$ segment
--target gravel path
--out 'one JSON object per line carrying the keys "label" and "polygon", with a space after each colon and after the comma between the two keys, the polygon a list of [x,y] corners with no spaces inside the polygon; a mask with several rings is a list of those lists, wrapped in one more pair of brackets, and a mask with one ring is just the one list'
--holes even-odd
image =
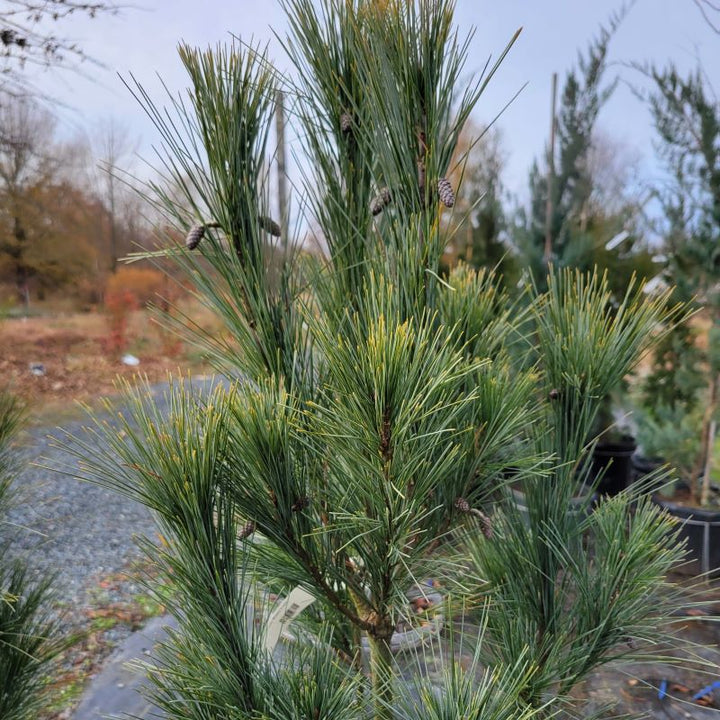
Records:
{"label": "gravel path", "polygon": [[[82,602],[89,586],[98,578],[126,570],[133,561],[143,558],[135,543],[135,538],[142,536],[153,538],[156,534],[155,522],[147,509],[136,502],[99,486],[50,469],[76,467],[77,461],[57,444],[68,444],[67,435],[88,438],[83,426],[92,424],[87,417],[58,428],[36,428],[31,430],[26,444],[24,470],[16,482],[17,502],[6,518],[18,528],[12,546],[12,553],[28,557],[32,567],[42,573],[57,572],[56,586],[60,601],[71,605]],[[167,407],[167,384],[163,383],[152,388],[155,401],[161,411]],[[214,381],[197,377],[192,384],[194,390],[201,393]],[[119,396],[114,406],[121,409],[123,400]]]}
{"label": "gravel path", "polygon": [[121,571],[141,555],[134,542],[136,535],[154,536],[155,524],[148,510],[134,501],[97,486],[48,469],[74,464],[74,460],[54,443],[65,436],[63,430],[77,436],[84,434],[82,421],[70,423],[62,430],[35,429],[31,432],[26,451],[27,465],[16,483],[17,505],[10,511],[8,519],[18,527],[11,550],[14,554],[27,556],[32,567],[43,573],[57,572],[56,588],[59,601],[72,605],[82,601],[91,579]]}
{"label": "gravel path", "polygon": [[[55,688],[52,692],[51,706],[43,716],[44,720],[67,720],[87,683],[100,671],[113,649],[126,642],[143,618],[137,608],[136,600],[147,595],[133,566],[144,557],[134,541],[139,536],[153,538],[156,534],[154,518],[144,506],[101,487],[49,469],[76,467],[76,460],[58,444],[68,441],[66,433],[78,437],[87,436],[83,426],[91,423],[85,418],[57,428],[32,428],[24,438],[24,469],[16,481],[13,507],[4,519],[13,524],[3,526],[3,538],[11,534],[10,555],[25,559],[32,571],[43,577],[55,574],[53,589],[63,632],[78,636],[79,640],[62,657],[54,673]],[[158,387],[158,402],[164,402]]]}
{"label": "gravel path", "polygon": [[[57,690],[53,706],[42,716],[46,720],[67,720],[80,698],[79,694],[109,661],[118,673],[124,671],[110,657],[114,648],[123,648],[150,613],[162,610],[159,606],[146,606],[147,591],[139,580],[143,573],[133,566],[144,558],[135,541],[139,537],[156,538],[156,526],[152,515],[144,506],[104,488],[51,469],[77,467],[77,460],[61,446],[68,443],[68,437],[89,438],[83,426],[92,424],[86,416],[57,428],[40,427],[30,429],[23,438],[24,455],[23,470],[16,482],[13,509],[3,518],[12,524],[3,526],[3,537],[11,540],[10,555],[26,559],[31,569],[42,577],[55,573],[53,586],[64,632],[80,634],[81,640],[64,654],[57,670]],[[167,408],[167,383],[151,388],[160,410]],[[191,385],[201,393],[210,382],[196,378]],[[122,409],[123,400],[120,396],[113,407]],[[129,691],[133,703],[140,697]],[[131,702],[126,709],[136,710]]]}

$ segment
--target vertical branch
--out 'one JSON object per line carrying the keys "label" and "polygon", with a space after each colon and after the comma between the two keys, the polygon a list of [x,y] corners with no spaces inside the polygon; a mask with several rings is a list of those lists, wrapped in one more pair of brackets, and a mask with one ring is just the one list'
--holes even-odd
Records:
{"label": "vertical branch", "polygon": [[[720,375],[713,375],[710,380],[709,395],[701,427],[701,447],[696,464],[692,472],[691,483],[693,499],[699,500],[701,506],[706,506],[710,498],[710,492],[712,461],[716,424],[714,417],[718,406],[719,395]],[[702,476],[699,498],[695,497],[698,476]]]}
{"label": "vertical branch", "polygon": [[392,654],[390,646],[390,638],[393,632],[379,636],[369,635],[368,639],[370,650],[370,668],[373,693],[374,712],[373,716],[374,720],[393,720],[394,714],[392,710],[393,692],[392,686],[393,678],[392,666],[393,666]]}

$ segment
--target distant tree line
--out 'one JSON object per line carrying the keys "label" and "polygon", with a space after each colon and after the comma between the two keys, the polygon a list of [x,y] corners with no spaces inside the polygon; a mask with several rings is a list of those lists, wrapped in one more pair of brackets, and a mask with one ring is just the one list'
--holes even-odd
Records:
{"label": "distant tree line", "polygon": [[111,122],[101,129],[95,152],[88,141],[63,142],[57,138],[55,120],[50,112],[29,99],[17,99],[0,107],[0,285],[4,302],[16,300],[25,304],[53,293],[71,294],[84,302],[95,302],[100,299],[108,274],[116,271],[118,258],[149,243],[150,230],[145,218],[147,211],[139,197],[122,179],[117,163],[127,159],[128,135]]}
{"label": "distant tree line", "polygon": [[[658,156],[669,172],[661,187],[654,187],[639,175],[639,156],[620,141],[602,132],[597,123],[617,84],[617,78],[608,78],[608,49],[621,17],[613,17],[561,79],[553,148],[549,144],[530,167],[526,202],[511,196],[502,180],[506,154],[500,129],[467,123],[456,150],[451,179],[458,191],[455,207],[446,213],[446,268],[463,261],[475,267],[499,267],[509,288],[519,285],[523,276],[542,285],[548,264],[591,269],[594,265],[607,270],[615,292],[621,294],[633,272],[646,280],[673,272],[672,282],[682,285],[687,274],[679,271],[689,262],[713,263],[711,257],[699,261],[697,243],[711,253],[713,191],[703,192],[702,187],[715,181],[710,157],[702,176],[682,158],[696,157],[686,150],[693,141],[706,144],[697,157],[713,148],[712,142],[693,137],[692,112],[698,129],[711,131],[707,118],[717,116],[717,105],[702,71],[683,79],[675,68],[643,69],[652,89],[644,95],[657,129]],[[59,141],[53,114],[30,98],[16,98],[0,105],[0,302],[26,302],[55,293],[69,294],[84,302],[101,300],[108,275],[116,272],[119,258],[152,241],[148,216],[152,211],[127,184],[124,171],[135,149],[127,130],[109,120],[100,128],[93,143]],[[688,128],[660,118],[663,102],[668,116],[674,95],[691,115]],[[708,211],[700,223],[697,207],[706,200]],[[80,4],[84,12],[100,12],[100,6]],[[21,48],[14,48],[12,58],[22,63]],[[655,200],[655,214],[650,218],[645,207]]]}

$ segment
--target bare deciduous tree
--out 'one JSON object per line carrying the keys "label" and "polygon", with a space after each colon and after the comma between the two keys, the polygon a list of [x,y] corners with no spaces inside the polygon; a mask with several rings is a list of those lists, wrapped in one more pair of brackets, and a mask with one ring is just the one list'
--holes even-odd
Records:
{"label": "bare deciduous tree", "polygon": [[118,222],[120,214],[125,214],[129,219],[129,213],[122,213],[123,209],[136,202],[137,198],[128,198],[128,185],[123,180],[123,175],[127,171],[129,162],[137,149],[138,141],[132,137],[128,128],[122,125],[113,117],[103,120],[98,129],[96,147],[96,155],[98,159],[100,172],[99,185],[102,195],[102,200],[107,212],[107,232],[110,263],[109,268],[112,273],[116,272],[118,258],[123,250],[130,249],[120,247]]}
{"label": "bare deciduous tree", "polygon": [[26,99],[17,99],[10,103],[0,105],[0,249],[11,258],[15,283],[19,294],[27,305],[29,294],[28,281],[32,273],[31,267],[26,261],[28,247],[27,224],[26,220],[28,209],[26,191],[31,184],[42,184],[52,176],[57,166],[57,161],[46,152],[51,144],[55,128],[55,121],[52,115]]}
{"label": "bare deciduous tree", "polygon": [[89,59],[81,47],[67,34],[67,25],[75,17],[82,15],[93,18],[101,14],[116,14],[120,7],[110,0],[102,0],[98,2],[83,2],[79,0],[4,0],[0,14],[0,81],[0,90],[8,95],[21,96],[29,94],[22,72],[27,65],[58,66],[69,67],[78,62]]}
{"label": "bare deciduous tree", "polygon": [[720,2],[712,0],[693,0],[694,3],[699,10],[706,22],[713,31],[720,34]]}

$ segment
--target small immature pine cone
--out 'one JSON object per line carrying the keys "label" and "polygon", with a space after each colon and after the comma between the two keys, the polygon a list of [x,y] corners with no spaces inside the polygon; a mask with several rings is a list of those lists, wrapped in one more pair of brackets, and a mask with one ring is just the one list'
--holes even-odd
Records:
{"label": "small immature pine cone", "polygon": [[471,514],[478,519],[483,535],[488,539],[492,539],[493,533],[492,522],[490,518],[481,511],[477,509],[472,508],[466,498],[458,497],[455,501],[454,505],[457,510],[462,513],[467,513]]}
{"label": "small immature pine cone", "polygon": [[241,527],[238,533],[238,538],[242,540],[246,539],[255,532],[256,528],[256,524],[252,521],[248,521]]}
{"label": "small immature pine cone", "polygon": [[391,192],[387,187],[383,187],[380,191],[372,200],[370,205],[370,209],[373,216],[376,216],[381,213],[386,206],[389,205],[392,200]]}
{"label": "small immature pine cone", "polygon": [[493,531],[492,522],[490,518],[481,511],[476,509],[472,509],[471,511],[474,516],[478,518],[481,530],[486,539],[490,540],[493,536]]}
{"label": "small immature pine cone", "polygon": [[274,221],[269,217],[265,216],[259,216],[258,220],[260,227],[271,235],[275,237],[281,237],[282,232],[279,224]]}
{"label": "small immature pine cone", "polygon": [[559,390],[555,388],[551,389],[548,395],[549,399],[551,400],[555,400],[559,398],[560,394]]}
{"label": "small immature pine cone", "polygon": [[340,118],[340,127],[343,134],[347,134],[350,133],[352,126],[352,117],[348,112],[343,112]]}
{"label": "small immature pine cone", "polygon": [[197,224],[192,227],[188,233],[185,240],[185,245],[188,250],[194,250],[199,244],[208,229],[216,229],[220,227],[219,223],[215,222],[209,222],[211,223]]}
{"label": "small immature pine cone", "polygon": [[188,250],[195,250],[204,236],[207,228],[207,225],[194,225],[187,234],[185,241],[185,245]]}
{"label": "small immature pine cone", "polygon": [[444,176],[438,180],[437,187],[438,196],[441,202],[448,208],[452,208],[455,203],[455,194],[449,181]]}
{"label": "small immature pine cone", "polygon": [[304,496],[295,501],[291,507],[292,512],[299,512],[303,510],[309,506],[310,502],[310,497]]}
{"label": "small immature pine cone", "polygon": [[469,513],[471,509],[468,502],[465,498],[459,497],[455,500],[455,507],[459,512],[464,513]]}

